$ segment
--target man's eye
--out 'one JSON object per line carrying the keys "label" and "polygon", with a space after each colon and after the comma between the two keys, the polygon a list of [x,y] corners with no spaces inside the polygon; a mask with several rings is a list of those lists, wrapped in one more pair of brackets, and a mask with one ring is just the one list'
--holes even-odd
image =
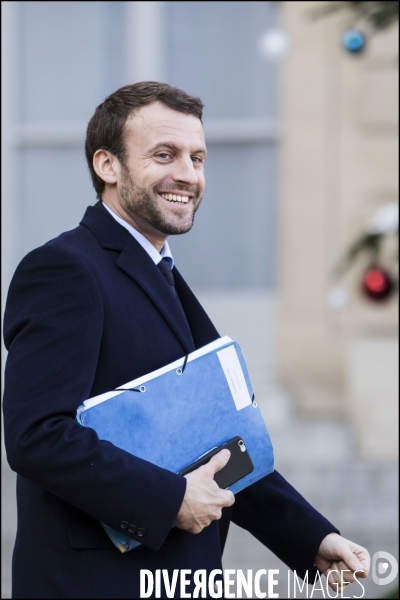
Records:
{"label": "man's eye", "polygon": [[156,156],[159,158],[163,159],[167,159],[170,158],[170,154],[168,153],[158,153]]}
{"label": "man's eye", "polygon": [[193,156],[192,158],[191,156],[192,161],[196,163],[202,163],[203,161],[203,159],[202,158],[197,156]]}

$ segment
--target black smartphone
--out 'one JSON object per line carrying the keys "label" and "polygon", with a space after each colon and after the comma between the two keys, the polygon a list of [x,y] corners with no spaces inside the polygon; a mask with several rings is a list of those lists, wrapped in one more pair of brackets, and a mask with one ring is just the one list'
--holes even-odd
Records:
{"label": "black smartphone", "polygon": [[231,451],[231,456],[228,462],[223,469],[215,473],[214,479],[220,488],[225,489],[232,485],[254,470],[254,466],[244,441],[240,436],[237,436],[220,446],[212,449],[200,457],[178,473],[183,476],[202,466],[208,462],[210,458],[225,448]]}

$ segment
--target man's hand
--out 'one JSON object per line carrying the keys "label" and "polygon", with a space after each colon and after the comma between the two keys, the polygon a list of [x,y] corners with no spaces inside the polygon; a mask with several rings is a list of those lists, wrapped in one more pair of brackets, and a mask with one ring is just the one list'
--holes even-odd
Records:
{"label": "man's hand", "polygon": [[213,478],[215,473],[221,470],[227,463],[230,457],[230,451],[225,449],[213,456],[207,464],[198,468],[185,476],[187,480],[187,485],[185,495],[174,525],[179,528],[195,534],[199,533],[213,521],[221,518],[223,507],[231,506],[235,500],[233,493],[231,491],[221,490]]}
{"label": "man's hand", "polygon": [[315,564],[321,572],[325,574],[328,579],[329,584],[334,591],[341,592],[350,583],[357,579],[367,577],[370,567],[370,555],[366,549],[346,539],[335,533],[331,533],[324,538],[320,546],[315,560]]}

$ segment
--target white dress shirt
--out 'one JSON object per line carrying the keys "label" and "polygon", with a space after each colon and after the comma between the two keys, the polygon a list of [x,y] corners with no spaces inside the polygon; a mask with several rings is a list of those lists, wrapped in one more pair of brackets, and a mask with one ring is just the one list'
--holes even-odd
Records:
{"label": "white dress shirt", "polygon": [[117,222],[127,229],[130,233],[145,250],[157,266],[163,258],[167,258],[172,270],[174,266],[174,260],[167,241],[165,243],[160,253],[157,250],[150,242],[149,240],[127,222],[117,215],[109,206],[102,202],[103,205]]}

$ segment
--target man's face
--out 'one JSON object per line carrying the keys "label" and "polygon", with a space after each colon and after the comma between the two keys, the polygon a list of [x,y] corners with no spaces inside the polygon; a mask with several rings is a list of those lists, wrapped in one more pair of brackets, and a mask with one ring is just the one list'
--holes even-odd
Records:
{"label": "man's face", "polygon": [[170,235],[186,233],[193,225],[194,215],[200,204],[205,185],[204,166],[206,151],[202,124],[197,117],[178,112],[157,102],[140,109],[126,121],[125,133],[126,164],[121,166],[121,176],[117,187],[119,204],[142,233]]}

